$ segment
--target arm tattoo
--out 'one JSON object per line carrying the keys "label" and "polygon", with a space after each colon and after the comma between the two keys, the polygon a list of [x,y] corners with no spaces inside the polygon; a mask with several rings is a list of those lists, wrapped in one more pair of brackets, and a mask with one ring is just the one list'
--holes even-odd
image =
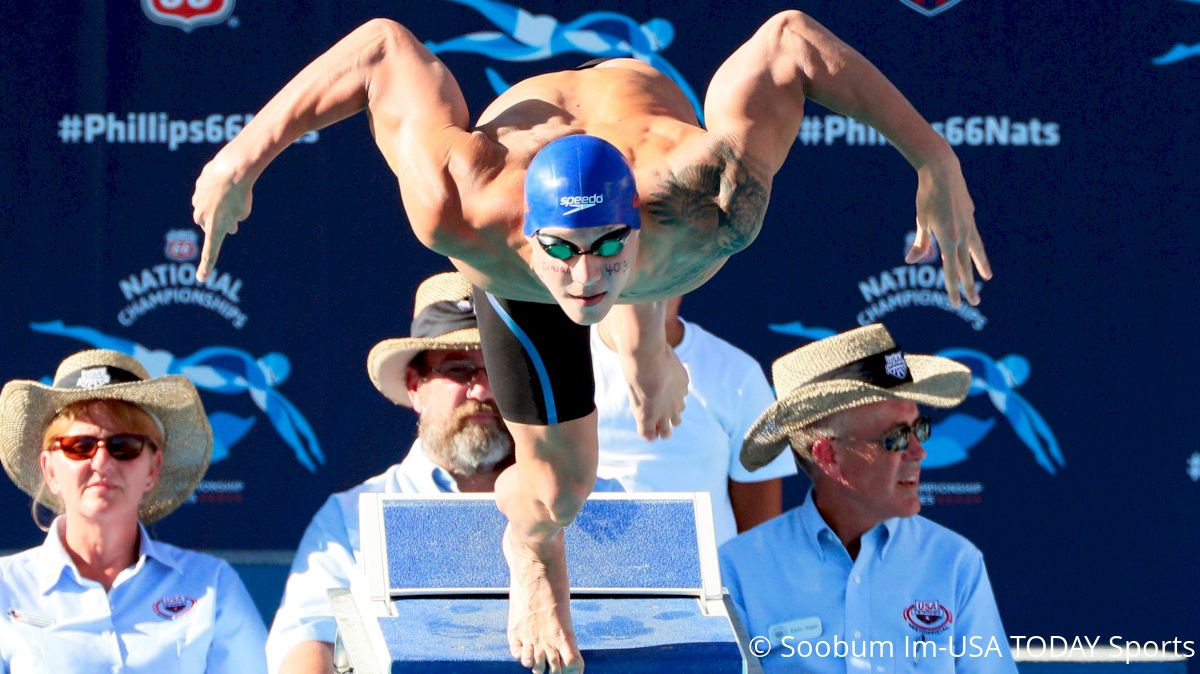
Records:
{"label": "arm tattoo", "polygon": [[664,183],[659,191],[653,194],[645,207],[656,220],[666,227],[684,226],[705,221],[716,207],[715,199],[719,191],[722,171],[720,166],[696,165],[672,174]]}
{"label": "arm tattoo", "polygon": [[729,180],[728,171],[723,175],[722,196],[727,192],[729,196],[719,217],[718,238],[718,248],[728,256],[745,248],[757,234],[762,224],[769,199],[769,187],[755,178],[747,166],[747,159],[736,159],[727,145],[721,144],[721,154],[727,163],[733,166],[733,179]]}
{"label": "arm tattoo", "polygon": [[713,253],[723,256],[729,256],[743,249],[756,236],[764,217],[769,197],[769,186],[755,177],[748,166],[754,161],[747,157],[738,158],[726,143],[717,143],[714,165],[695,165],[673,173],[664,183],[659,191],[652,195],[644,207],[658,222],[667,227],[698,224],[710,220],[715,212],[717,225],[713,245]]}

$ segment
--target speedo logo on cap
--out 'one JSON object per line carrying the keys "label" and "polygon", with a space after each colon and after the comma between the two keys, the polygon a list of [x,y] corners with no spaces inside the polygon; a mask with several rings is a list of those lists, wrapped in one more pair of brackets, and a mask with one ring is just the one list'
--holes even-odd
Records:
{"label": "speedo logo on cap", "polygon": [[561,207],[570,208],[563,215],[570,215],[597,205],[603,203],[604,199],[603,194],[595,194],[588,196],[565,196],[560,198],[559,202]]}

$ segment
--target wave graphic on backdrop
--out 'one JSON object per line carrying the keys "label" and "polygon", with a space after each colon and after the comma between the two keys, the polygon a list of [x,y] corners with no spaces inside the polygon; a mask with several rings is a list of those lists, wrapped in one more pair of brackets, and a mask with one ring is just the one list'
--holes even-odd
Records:
{"label": "wave graphic on backdrop", "polygon": [[[591,12],[565,23],[547,15],[535,15],[519,7],[494,0],[446,0],[477,10],[501,31],[474,32],[439,42],[426,41],[425,46],[436,54],[457,52],[478,54],[502,61],[521,62],[544,60],[569,53],[581,53],[597,58],[633,57],[652,65],[679,85],[692,104],[699,120],[703,124],[702,106],[694,91],[679,71],[659,53],[667,48],[673,40],[675,32],[673,25],[666,19],[655,17],[642,24],[623,14],[606,11]],[[485,73],[496,94],[501,94],[510,86],[496,70],[487,67]]]}
{"label": "wave graphic on backdrop", "polygon": [[[1177,43],[1168,51],[1152,60],[1153,64],[1161,66],[1173,64],[1195,56],[1200,56],[1200,43],[1190,44]],[[1200,0],[1176,0],[1182,2],[1186,2],[1192,4],[1200,4]]]}
{"label": "wave graphic on backdrop", "polygon": [[[309,471],[315,473],[325,460],[320,444],[310,425],[296,407],[273,388],[286,381],[290,373],[290,360],[283,354],[274,351],[257,359],[243,350],[225,346],[205,347],[186,357],[178,357],[168,351],[152,349],[127,339],[107,334],[86,326],[66,326],[62,320],[30,324],[31,329],[37,332],[76,339],[98,348],[112,349],[130,355],[142,363],[152,378],[176,373],[188,377],[199,390],[228,395],[248,393],[255,404],[268,418],[281,438],[293,450],[297,460]],[[239,442],[255,423],[255,419],[218,411],[208,413],[214,436],[212,463],[227,459],[233,446]],[[52,378],[44,377],[42,381],[48,384]]]}
{"label": "wave graphic on backdrop", "polygon": [[[1028,360],[1023,356],[1011,354],[997,360],[980,351],[963,348],[950,348],[939,351],[936,355],[956,360],[971,369],[973,377],[968,397],[985,394],[1032,453],[1036,463],[1053,476],[1066,465],[1060,446],[1052,430],[1035,408],[1015,390],[1027,381],[1031,370]],[[927,454],[923,466],[929,468],[950,466],[966,460],[970,452],[994,427],[996,419],[982,419],[956,411],[937,423],[929,440],[924,444]],[[827,328],[805,325],[797,320],[786,324],[769,324],[770,331],[801,337],[813,341],[835,335],[835,331]]]}

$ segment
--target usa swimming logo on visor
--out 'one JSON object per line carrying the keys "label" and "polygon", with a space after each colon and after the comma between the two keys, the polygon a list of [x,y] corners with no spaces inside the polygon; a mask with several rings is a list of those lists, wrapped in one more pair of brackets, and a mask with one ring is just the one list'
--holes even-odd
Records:
{"label": "usa swimming logo on visor", "polygon": [[572,135],[550,142],[537,153],[530,164],[525,181],[525,218],[523,230],[528,237],[544,227],[561,227],[575,229],[620,224],[636,229],[640,229],[640,214],[635,180],[629,166],[617,148],[597,137],[586,135]]}

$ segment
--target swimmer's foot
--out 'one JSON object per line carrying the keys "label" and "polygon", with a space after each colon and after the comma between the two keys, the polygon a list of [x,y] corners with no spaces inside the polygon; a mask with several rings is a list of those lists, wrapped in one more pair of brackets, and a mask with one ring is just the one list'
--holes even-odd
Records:
{"label": "swimmer's foot", "polygon": [[538,544],[525,544],[512,533],[510,524],[503,535],[503,549],[510,571],[510,597],[508,627],[508,640],[511,654],[535,674],[548,671],[554,674],[580,674],[583,670],[583,662],[572,627],[569,609],[569,588],[562,531],[553,538]]}

